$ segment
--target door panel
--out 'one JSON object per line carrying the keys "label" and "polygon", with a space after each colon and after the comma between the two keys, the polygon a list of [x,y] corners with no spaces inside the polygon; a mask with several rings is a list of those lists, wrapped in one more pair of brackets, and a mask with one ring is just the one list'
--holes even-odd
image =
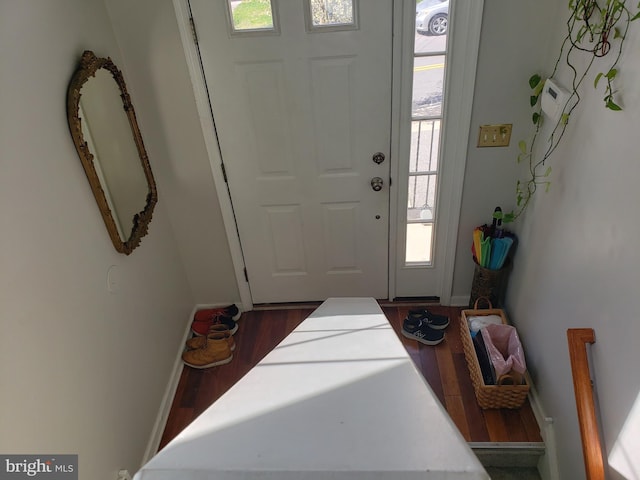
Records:
{"label": "door panel", "polygon": [[279,206],[264,207],[264,215],[267,225],[266,231],[270,232],[269,241],[265,243],[273,253],[274,263],[271,268],[274,275],[303,275],[307,272],[302,222],[300,207],[296,205],[290,206]]}
{"label": "door panel", "polygon": [[236,74],[242,88],[239,99],[246,101],[246,116],[249,120],[249,124],[244,127],[249,129],[246,133],[247,138],[252,138],[253,142],[255,163],[247,164],[249,168],[257,167],[258,171],[254,173],[258,178],[292,176],[293,159],[290,142],[291,129],[288,123],[287,107],[285,102],[286,94],[284,90],[285,81],[282,62],[269,62],[267,63],[236,65]]}
{"label": "door panel", "polygon": [[324,58],[311,60],[311,88],[313,93],[311,111],[314,123],[316,161],[319,173],[324,174],[338,172],[342,173],[352,171],[353,135],[353,116],[356,106],[352,103],[355,99],[354,90],[356,86],[352,83],[354,58]]}
{"label": "door panel", "polygon": [[358,230],[357,225],[360,212],[356,203],[339,204],[325,204],[323,217],[324,237],[326,248],[326,270],[328,274],[349,273],[361,273],[360,264],[358,257],[358,244],[360,239],[357,234]]}
{"label": "door panel", "polygon": [[[358,29],[343,31],[306,31],[303,1],[274,1],[280,21],[280,33],[276,35],[229,35],[224,1],[189,0],[198,32],[200,52],[231,196],[254,303],[323,300],[331,296],[371,296],[385,299],[388,288],[389,160],[379,165],[372,161],[373,153],[380,151],[389,157],[391,90],[392,1],[387,0],[359,1]],[[370,182],[376,176],[384,180],[382,191],[373,191]]]}

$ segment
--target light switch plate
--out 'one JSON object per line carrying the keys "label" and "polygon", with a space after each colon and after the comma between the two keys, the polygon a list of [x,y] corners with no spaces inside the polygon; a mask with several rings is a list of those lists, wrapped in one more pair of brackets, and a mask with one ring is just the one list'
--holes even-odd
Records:
{"label": "light switch plate", "polygon": [[499,125],[481,125],[480,128],[478,143],[477,147],[494,147],[509,146],[512,128],[512,124],[501,124]]}

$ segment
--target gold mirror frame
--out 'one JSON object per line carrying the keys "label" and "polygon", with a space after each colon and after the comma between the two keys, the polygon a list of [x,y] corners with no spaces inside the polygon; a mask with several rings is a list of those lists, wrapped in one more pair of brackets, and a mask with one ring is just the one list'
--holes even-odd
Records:
{"label": "gold mirror frame", "polygon": [[[92,51],[85,51],[82,56],[78,67],[74,73],[70,82],[67,95],[67,114],[70,131],[77,151],[109,234],[115,248],[118,252],[128,255],[140,244],[141,240],[148,232],[148,228],[157,199],[157,191],[156,186],[136,118],[134,109],[121,72],[114,64],[109,57],[105,58],[96,57]],[[124,111],[128,120],[131,132],[148,187],[144,208],[133,216],[131,234],[126,239],[121,238],[118,227],[105,193],[106,185],[102,184],[94,162],[98,161],[90,150],[83,133],[80,112],[81,89],[100,69],[104,69],[110,72],[120,91],[120,95]]]}

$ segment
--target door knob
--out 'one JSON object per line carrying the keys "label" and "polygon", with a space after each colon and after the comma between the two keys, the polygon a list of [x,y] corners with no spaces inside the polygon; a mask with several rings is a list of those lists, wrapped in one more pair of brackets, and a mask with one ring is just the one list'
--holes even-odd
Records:
{"label": "door knob", "polygon": [[374,163],[379,164],[383,163],[386,157],[385,156],[382,152],[378,152],[373,155],[372,159]]}
{"label": "door knob", "polygon": [[383,179],[379,177],[375,177],[371,179],[371,185],[373,190],[375,191],[379,191],[382,189],[383,185]]}

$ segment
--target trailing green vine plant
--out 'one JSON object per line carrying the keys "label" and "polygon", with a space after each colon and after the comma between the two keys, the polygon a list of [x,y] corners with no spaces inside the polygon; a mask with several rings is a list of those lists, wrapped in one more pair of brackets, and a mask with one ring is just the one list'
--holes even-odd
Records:
{"label": "trailing green vine plant", "polygon": [[[627,0],[569,0],[570,15],[567,21],[567,33],[563,41],[550,78],[554,77],[562,61],[568,66],[572,76],[568,99],[564,104],[562,112],[552,130],[545,150],[539,154],[534,151],[544,123],[540,100],[546,80],[539,74],[534,75],[528,80],[531,89],[530,104],[534,110],[531,117],[534,127],[533,135],[528,143],[523,140],[518,143],[519,152],[518,162],[528,162],[527,180],[516,182],[516,210],[503,215],[503,221],[507,223],[515,220],[524,212],[539,187],[549,190],[551,169],[546,163],[558,146],[564,135],[571,115],[581,100],[579,89],[591,71],[597,58],[608,57],[606,68],[595,76],[594,89],[602,82],[606,82],[604,97],[605,107],[613,111],[623,110],[614,98],[618,92],[614,87],[614,81],[619,72],[618,63],[621,56],[624,42],[631,22],[640,18],[640,12],[633,14],[627,6]],[[574,57],[578,55],[585,56],[589,59],[578,67]]]}

